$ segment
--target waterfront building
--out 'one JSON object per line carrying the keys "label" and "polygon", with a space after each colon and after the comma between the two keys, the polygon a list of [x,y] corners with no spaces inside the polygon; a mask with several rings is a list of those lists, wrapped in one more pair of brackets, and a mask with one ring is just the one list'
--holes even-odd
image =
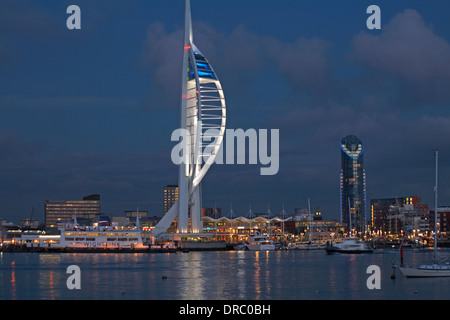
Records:
{"label": "waterfront building", "polygon": [[384,236],[396,238],[401,238],[404,234],[406,232],[414,237],[417,236],[429,236],[430,227],[429,229],[430,221],[429,214],[421,211],[412,204],[407,204],[400,206],[390,206],[386,222]]}
{"label": "waterfront building", "polygon": [[23,233],[22,229],[18,226],[16,225],[11,224],[7,225],[3,225],[0,229],[0,235],[1,243],[6,244],[15,244],[19,243]]}
{"label": "waterfront building", "polygon": [[372,233],[383,233],[387,231],[387,220],[390,208],[395,207],[400,207],[411,204],[415,210],[416,209],[424,215],[428,215],[429,209],[428,204],[421,203],[421,198],[418,196],[409,196],[405,197],[386,198],[376,199],[370,199],[370,214],[371,218],[370,220],[372,224],[371,229]]}
{"label": "waterfront building", "polygon": [[[447,239],[449,238],[450,230],[450,207],[448,206],[437,207],[437,218],[438,234],[440,239]],[[435,223],[434,224],[435,217],[434,210],[430,210],[430,215],[429,213],[430,221],[430,226],[432,226],[430,229],[434,231],[434,227]]]}
{"label": "waterfront building", "polygon": [[39,221],[34,219],[21,219],[20,222],[20,226],[23,228],[35,229],[39,228]]}
{"label": "waterfront building", "polygon": [[179,190],[178,185],[168,185],[163,188],[163,212],[165,215],[176,202],[178,200]]}
{"label": "waterfront building", "polygon": [[3,244],[3,243],[6,238],[6,229],[4,227],[0,226],[0,245]]}
{"label": "waterfront building", "polygon": [[218,218],[222,217],[222,215],[221,208],[202,208],[202,217],[209,216],[207,217]]}
{"label": "waterfront building", "polygon": [[100,195],[95,194],[83,198],[83,200],[47,200],[45,203],[45,226],[48,228],[55,228],[59,222],[70,221],[75,216],[81,219],[95,219],[96,215],[100,215]]}
{"label": "waterfront building", "polygon": [[204,232],[214,234],[218,240],[222,240],[227,242],[236,243],[245,241],[247,237],[257,231],[262,234],[266,234],[281,241],[294,237],[300,241],[309,241],[309,231],[313,229],[313,240],[333,240],[343,238],[347,233],[347,226],[336,221],[327,221],[317,220],[312,222],[300,221],[295,221],[290,217],[284,219],[279,217],[267,218],[261,216],[257,216],[251,219],[246,217],[241,216],[233,218],[223,217],[215,219],[211,217],[205,216],[203,218]]}
{"label": "waterfront building", "polygon": [[348,234],[348,229],[346,225],[336,221],[332,221],[314,220],[312,221],[295,221],[295,235],[299,235],[300,240],[307,241],[309,238],[309,234],[312,229],[312,240],[333,240],[343,238]]}
{"label": "waterfront building", "polygon": [[266,218],[261,216],[257,216],[251,219],[246,217],[241,216],[233,218],[223,217],[217,218],[206,216],[202,218],[204,227],[203,231],[208,234],[213,234],[218,240],[222,240],[227,242],[236,243],[242,242],[247,240],[248,236],[254,234],[256,230],[262,234],[267,234],[273,237],[280,239],[287,234],[284,224],[289,223],[291,219],[291,217],[284,219],[278,217],[270,218]]}
{"label": "waterfront building", "polygon": [[132,211],[132,210],[130,211],[125,211],[125,217],[130,218],[135,218],[139,216],[141,218],[147,217],[148,215],[148,211],[144,211],[138,210]]}
{"label": "waterfront building", "polygon": [[295,208],[294,211],[293,221],[313,221],[322,220],[322,213],[319,207],[314,210],[311,210],[311,213],[309,213],[309,209],[307,208]]}
{"label": "waterfront building", "polygon": [[124,216],[120,216],[118,217],[115,216],[111,217],[111,223],[118,226],[123,227],[129,225],[130,219]]}
{"label": "waterfront building", "polygon": [[366,227],[368,222],[366,218],[366,175],[363,161],[364,147],[360,139],[353,135],[348,135],[340,141],[341,155],[340,188],[340,196],[341,222],[348,225],[351,223],[352,229],[361,235],[365,235]]}
{"label": "waterfront building", "polygon": [[202,202],[201,189],[201,181],[214,161],[222,142],[225,131],[226,115],[225,101],[222,87],[212,66],[205,56],[196,46],[193,41],[190,1],[186,0],[185,13],[185,29],[183,49],[183,59],[181,79],[182,89],[180,115],[180,128],[183,133],[188,133],[180,144],[183,151],[183,159],[180,158],[178,178],[178,199],[166,213],[152,232],[157,236],[166,232],[174,220],[177,220],[177,233],[199,233],[203,230],[201,215]]}

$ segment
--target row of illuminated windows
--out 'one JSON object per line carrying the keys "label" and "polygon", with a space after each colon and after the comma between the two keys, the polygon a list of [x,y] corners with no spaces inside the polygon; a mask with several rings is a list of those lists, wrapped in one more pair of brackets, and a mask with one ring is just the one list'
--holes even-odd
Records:
{"label": "row of illuminated windows", "polygon": [[44,205],[47,207],[90,207],[96,207],[100,206],[100,202],[98,201],[92,202],[88,202],[82,201],[84,202],[71,202],[53,203],[49,202]]}
{"label": "row of illuminated windows", "polygon": [[[68,237],[64,239],[67,241],[96,241],[96,239],[87,237],[85,238],[75,237]],[[138,238],[107,238],[107,241],[139,241]]]}
{"label": "row of illuminated windows", "polygon": [[111,233],[105,232],[107,233],[89,232],[65,232],[65,236],[71,236],[75,237],[80,236],[88,237],[105,236],[114,236],[119,237],[136,236],[136,233],[120,232]]}

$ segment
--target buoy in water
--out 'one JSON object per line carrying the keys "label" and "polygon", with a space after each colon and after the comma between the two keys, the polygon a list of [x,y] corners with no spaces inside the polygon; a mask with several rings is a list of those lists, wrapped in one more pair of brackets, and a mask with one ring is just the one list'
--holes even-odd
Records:
{"label": "buoy in water", "polygon": [[396,279],[395,268],[394,264],[392,267],[393,271],[392,276],[391,274],[391,279]]}
{"label": "buoy in water", "polygon": [[168,276],[164,275],[163,274],[162,279],[167,279],[167,277]]}

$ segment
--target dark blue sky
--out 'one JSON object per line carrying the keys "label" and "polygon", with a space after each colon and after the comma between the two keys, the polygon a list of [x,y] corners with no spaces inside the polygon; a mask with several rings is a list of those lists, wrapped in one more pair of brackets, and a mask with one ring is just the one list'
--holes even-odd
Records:
{"label": "dark blue sky", "polygon": [[[449,163],[450,129],[450,3],[442,1],[236,1],[191,0],[195,43],[210,60],[221,80],[227,103],[227,128],[280,129],[280,170],[276,176],[259,176],[260,165],[217,165],[212,167],[203,184],[203,206],[222,206],[222,213],[228,213],[231,203],[236,214],[246,214],[251,201],[253,212],[265,212],[269,204],[273,214],[280,212],[283,204],[289,214],[297,207],[305,207],[309,196],[312,206],[322,208],[325,219],[339,219],[339,199],[340,139],[349,134],[357,135],[365,145],[365,165],[367,177],[367,198],[418,195],[433,205],[434,163],[432,149],[440,148],[440,205],[450,205]],[[170,152],[175,143],[170,140],[171,132],[179,126],[180,81],[184,8],[184,0],[152,1],[0,1],[0,217],[15,221],[28,217],[33,207],[37,218],[42,220],[45,200],[78,199],[93,192],[101,195],[103,212],[121,216],[125,210],[147,210],[153,215],[162,215],[162,186],[177,183],[177,168],[171,163]],[[81,7],[81,30],[68,30],[66,8],[73,3]],[[381,30],[368,30],[366,9],[371,3],[381,7]]]}

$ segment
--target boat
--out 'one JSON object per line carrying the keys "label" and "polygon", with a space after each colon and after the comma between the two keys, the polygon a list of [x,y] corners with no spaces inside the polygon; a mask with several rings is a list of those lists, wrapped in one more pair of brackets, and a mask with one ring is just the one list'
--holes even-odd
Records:
{"label": "boat", "polygon": [[326,249],[327,246],[320,243],[309,242],[305,243],[289,243],[286,248],[288,250],[321,250]]}
{"label": "boat", "polygon": [[326,248],[326,246],[322,244],[316,243],[313,242],[313,233],[312,218],[310,206],[310,200],[308,197],[308,203],[309,223],[309,242],[305,243],[301,243],[296,245],[295,249],[300,250],[321,250]]}
{"label": "boat", "polygon": [[408,278],[429,277],[450,277],[450,261],[448,257],[444,258],[439,257],[437,251],[437,212],[438,178],[438,150],[435,150],[434,154],[436,163],[435,164],[435,185],[434,189],[435,193],[435,215],[434,219],[435,223],[434,242],[434,247],[433,264],[424,264],[417,267],[408,267],[403,264],[403,249],[406,236],[403,240],[400,248],[401,262],[400,266],[398,266],[402,274]]}
{"label": "boat", "polygon": [[336,253],[334,252],[343,253],[355,254],[362,253],[369,253],[373,252],[373,249],[368,246],[365,242],[361,241],[360,241],[355,237],[347,237],[341,242],[327,245],[326,248],[327,253]]}
{"label": "boat", "polygon": [[297,245],[296,249],[299,250],[322,250],[327,248],[327,246],[322,244],[309,242],[308,243]]}
{"label": "boat", "polygon": [[349,203],[349,225],[350,233],[349,237],[347,237],[341,242],[333,244],[328,242],[326,248],[327,253],[336,253],[334,252],[343,253],[355,254],[362,253],[370,253],[374,250],[364,242],[353,236],[352,235],[352,227],[350,207],[350,199],[348,199]]}
{"label": "boat", "polygon": [[298,243],[291,242],[290,244],[289,242],[285,248],[287,250],[297,250],[299,245]]}
{"label": "boat", "polygon": [[275,245],[272,240],[271,241],[267,235],[262,235],[258,232],[255,232],[255,234],[249,236],[247,241],[245,245],[248,250],[254,251],[275,250]]}
{"label": "boat", "polygon": [[238,244],[237,244],[233,246],[234,250],[238,251],[242,251],[247,250],[247,247],[244,245],[246,244],[240,243]]}
{"label": "boat", "polygon": [[142,240],[141,231],[138,227],[130,228],[123,228],[115,226],[105,225],[79,226],[75,217],[72,222],[62,223],[58,224],[58,229],[61,235],[51,235],[53,236],[42,235],[32,242],[28,246],[35,248],[64,249],[132,249],[148,249],[148,246],[144,245]]}
{"label": "boat", "polygon": [[450,263],[448,260],[444,262],[440,261],[440,262],[427,265],[421,265],[417,267],[413,267],[399,266],[399,268],[403,275],[409,278],[430,277],[450,277]]}

